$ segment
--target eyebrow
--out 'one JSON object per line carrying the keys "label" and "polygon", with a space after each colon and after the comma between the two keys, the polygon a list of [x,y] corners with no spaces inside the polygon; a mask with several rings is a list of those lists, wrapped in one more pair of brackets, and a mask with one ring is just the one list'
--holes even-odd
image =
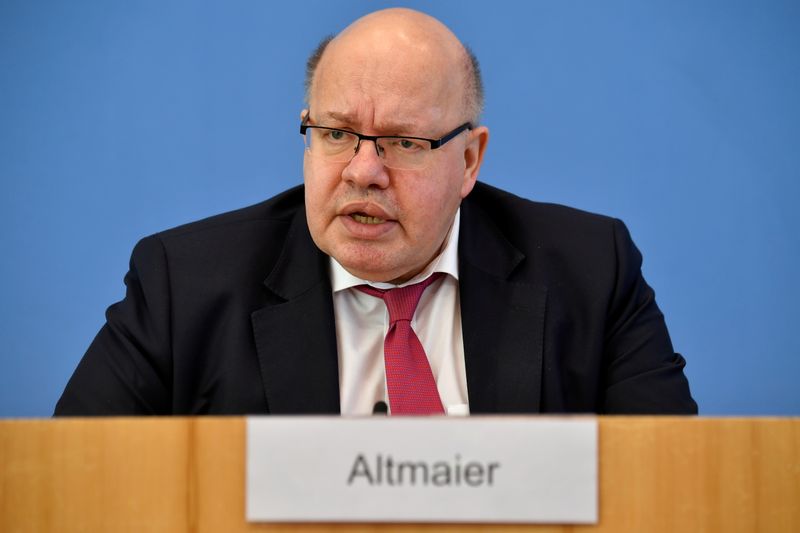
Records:
{"label": "eyebrow", "polygon": [[[412,123],[398,122],[392,122],[376,129],[380,131],[389,131],[394,132],[387,135],[413,135],[417,134],[418,126]],[[349,126],[356,123],[355,116],[349,113],[345,113],[334,111],[329,111],[320,114],[320,120],[329,119]]]}
{"label": "eyebrow", "polygon": [[342,113],[334,111],[328,111],[330,112],[321,113],[319,118],[326,118],[334,120],[340,122],[349,124],[353,122],[353,115],[346,113]]}

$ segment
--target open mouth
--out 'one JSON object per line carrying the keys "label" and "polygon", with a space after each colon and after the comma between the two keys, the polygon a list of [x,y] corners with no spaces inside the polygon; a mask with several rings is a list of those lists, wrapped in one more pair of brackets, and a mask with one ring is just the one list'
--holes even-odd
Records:
{"label": "open mouth", "polygon": [[368,224],[372,225],[384,223],[386,221],[380,217],[371,216],[361,213],[353,213],[348,216],[357,222],[364,224]]}

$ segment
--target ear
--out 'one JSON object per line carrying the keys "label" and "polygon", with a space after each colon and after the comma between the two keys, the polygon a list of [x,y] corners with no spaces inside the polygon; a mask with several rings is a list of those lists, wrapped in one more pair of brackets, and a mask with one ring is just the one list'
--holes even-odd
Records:
{"label": "ear", "polygon": [[464,150],[464,160],[465,164],[464,173],[464,179],[462,184],[461,195],[462,199],[466,197],[471,191],[477,179],[482,162],[489,137],[489,131],[487,127],[483,126],[479,126],[469,131],[469,135]]}
{"label": "ear", "polygon": [[300,118],[301,122],[304,121],[310,112],[309,109],[305,108],[307,109],[303,109],[300,114]]}

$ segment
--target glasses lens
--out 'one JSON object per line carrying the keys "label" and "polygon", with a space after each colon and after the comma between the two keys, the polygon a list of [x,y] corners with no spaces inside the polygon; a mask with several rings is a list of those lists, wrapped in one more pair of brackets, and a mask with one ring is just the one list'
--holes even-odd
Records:
{"label": "glasses lens", "polygon": [[379,152],[382,156],[385,165],[390,168],[411,170],[423,168],[431,151],[430,143],[419,139],[396,137],[380,138],[378,144]]}
{"label": "glasses lens", "polygon": [[306,133],[306,139],[307,147],[315,154],[335,162],[346,162],[350,160],[354,154],[358,141],[358,137],[346,131],[340,130],[314,127],[316,128],[309,128]]}
{"label": "glasses lens", "polygon": [[[359,136],[347,131],[322,127],[309,126],[306,131],[305,140],[306,148],[310,150],[312,154],[332,162],[349,162],[353,157],[359,144]],[[431,150],[430,142],[413,138],[395,137],[383,137],[378,139],[376,149],[385,166],[396,169],[411,170],[420,169],[426,166]]]}

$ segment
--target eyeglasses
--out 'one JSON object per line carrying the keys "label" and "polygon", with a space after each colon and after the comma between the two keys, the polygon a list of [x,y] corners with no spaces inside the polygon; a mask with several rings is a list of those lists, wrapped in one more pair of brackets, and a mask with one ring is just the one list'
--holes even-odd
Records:
{"label": "eyeglasses", "polygon": [[305,147],[313,154],[331,162],[348,163],[358,152],[362,141],[373,141],[378,155],[386,167],[403,170],[413,170],[425,168],[428,163],[432,150],[438,149],[464,131],[473,128],[470,122],[465,123],[438,139],[430,139],[418,137],[396,136],[372,136],[346,130],[308,124],[309,117],[307,114],[300,126],[300,132],[304,137]]}

